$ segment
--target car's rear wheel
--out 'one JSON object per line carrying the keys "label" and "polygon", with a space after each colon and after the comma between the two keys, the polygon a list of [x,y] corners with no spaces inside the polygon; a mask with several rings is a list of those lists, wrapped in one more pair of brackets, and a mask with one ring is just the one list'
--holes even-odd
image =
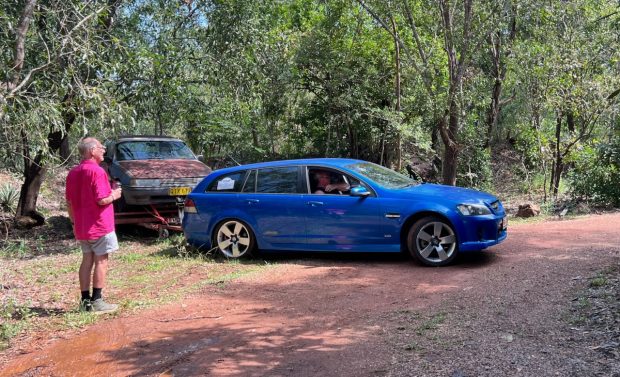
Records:
{"label": "car's rear wheel", "polygon": [[229,258],[240,258],[246,256],[251,256],[255,246],[255,238],[250,228],[244,223],[238,220],[228,220],[219,224],[215,232],[215,245],[221,254]]}
{"label": "car's rear wheel", "polygon": [[439,218],[435,217],[425,217],[413,224],[408,233],[407,241],[408,249],[411,255],[425,265],[434,266],[443,266],[448,264],[453,261],[458,252],[458,244],[456,235],[451,225]]}

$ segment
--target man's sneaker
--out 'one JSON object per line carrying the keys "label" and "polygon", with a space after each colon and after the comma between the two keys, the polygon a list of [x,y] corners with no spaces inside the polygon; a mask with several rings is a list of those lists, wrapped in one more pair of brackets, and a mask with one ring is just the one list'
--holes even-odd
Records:
{"label": "man's sneaker", "polygon": [[80,311],[89,312],[93,311],[93,309],[92,304],[90,300],[81,300],[80,305]]}
{"label": "man's sneaker", "polygon": [[111,304],[104,302],[102,298],[96,300],[91,302],[92,306],[92,311],[96,313],[97,314],[110,313],[114,312],[118,309],[118,305],[114,304]]}

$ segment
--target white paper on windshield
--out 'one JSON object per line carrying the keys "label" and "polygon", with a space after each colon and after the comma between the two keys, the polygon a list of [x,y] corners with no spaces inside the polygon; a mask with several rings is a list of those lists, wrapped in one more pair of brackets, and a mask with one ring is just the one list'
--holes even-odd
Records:
{"label": "white paper on windshield", "polygon": [[227,177],[218,182],[217,186],[217,190],[230,190],[234,188],[235,181],[229,177]]}

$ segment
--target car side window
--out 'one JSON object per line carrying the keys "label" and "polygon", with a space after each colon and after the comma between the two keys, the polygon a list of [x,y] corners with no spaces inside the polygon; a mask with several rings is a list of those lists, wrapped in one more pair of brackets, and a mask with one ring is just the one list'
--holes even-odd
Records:
{"label": "car side window", "polygon": [[209,192],[239,192],[243,184],[246,172],[245,170],[237,172],[226,174],[219,177],[209,184],[206,191]]}
{"label": "car side window", "polygon": [[298,193],[298,169],[295,165],[291,167],[282,167],[259,169],[257,172],[257,176],[256,193]]}
{"label": "car side window", "polygon": [[[362,185],[360,181],[355,178],[337,171],[324,168],[310,168],[308,171],[308,177],[310,189],[310,193],[333,194],[331,195],[348,194],[351,188]],[[326,185],[330,185],[334,187],[332,191],[326,191]]]}

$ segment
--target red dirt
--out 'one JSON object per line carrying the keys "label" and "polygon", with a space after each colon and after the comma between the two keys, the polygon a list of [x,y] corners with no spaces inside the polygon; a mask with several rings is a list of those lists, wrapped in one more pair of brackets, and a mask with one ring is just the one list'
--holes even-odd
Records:
{"label": "red dirt", "polygon": [[[587,339],[571,335],[571,325],[561,318],[567,311],[576,289],[582,289],[596,271],[620,264],[620,213],[572,220],[510,225],[508,241],[481,253],[463,254],[453,266],[441,268],[423,267],[407,259],[392,256],[300,257],[277,259],[278,265],[264,274],[238,280],[221,288],[212,286],[185,301],[132,315],[123,312],[119,317],[101,321],[78,334],[70,334],[68,339],[47,339],[30,345],[1,369],[0,376],[65,376],[90,375],[125,376],[334,376],[433,375],[448,376],[483,375],[568,375],[582,371],[608,371],[609,364],[592,365],[599,356],[594,351],[580,348],[581,358],[567,367],[576,347],[584,347]],[[429,330],[408,326],[402,313],[414,313],[423,317],[443,311],[449,323],[439,324],[434,338],[425,335]],[[404,343],[429,344],[425,350],[414,352],[402,347]]]}

